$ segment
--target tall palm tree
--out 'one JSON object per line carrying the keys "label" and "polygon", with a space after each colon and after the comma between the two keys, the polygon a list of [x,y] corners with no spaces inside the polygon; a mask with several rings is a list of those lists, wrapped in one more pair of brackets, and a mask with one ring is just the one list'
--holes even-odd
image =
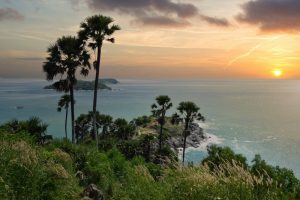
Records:
{"label": "tall palm tree", "polygon": [[55,84],[54,82],[54,87],[59,91],[70,92],[71,112],[72,134],[72,142],[75,143],[75,137],[74,120],[75,116],[74,109],[74,86],[77,80],[76,77],[76,71],[80,66],[80,72],[83,76],[87,76],[89,72],[90,66],[89,60],[90,56],[85,48],[82,44],[80,40],[75,37],[71,36],[64,36],[58,39],[55,44],[50,46],[47,51],[49,55],[46,61],[43,66],[43,69],[46,74],[47,80],[51,81],[58,77],[60,78]]}
{"label": "tall palm tree", "polygon": [[81,29],[78,33],[79,38],[82,40],[84,45],[86,45],[96,52],[97,49],[97,57],[94,63],[94,67],[96,71],[95,80],[94,92],[93,105],[93,132],[94,130],[93,136],[96,140],[96,143],[98,147],[98,138],[96,129],[96,120],[97,100],[98,86],[100,69],[101,57],[101,52],[104,41],[108,41],[114,43],[115,39],[112,36],[116,30],[120,30],[120,27],[117,25],[111,25],[114,20],[109,17],[101,15],[96,15],[89,17],[80,25]]}
{"label": "tall palm tree", "polygon": [[156,97],[156,104],[151,105],[153,116],[157,117],[158,121],[158,122],[160,125],[159,142],[159,151],[160,151],[162,147],[162,143],[163,127],[165,123],[165,117],[167,110],[169,110],[172,106],[171,100],[170,97],[161,95],[161,96]]}
{"label": "tall palm tree", "polygon": [[190,132],[190,125],[194,120],[205,121],[205,119],[199,111],[200,109],[195,103],[191,102],[181,102],[178,107],[177,110],[179,111],[180,115],[176,113],[173,115],[172,120],[174,123],[178,123],[182,121],[184,122],[184,128],[183,135],[184,139],[183,150],[183,155],[182,160],[183,166],[185,161],[186,140]]}
{"label": "tall palm tree", "polygon": [[65,119],[65,138],[68,139],[67,128],[68,113],[69,105],[71,101],[71,99],[70,95],[63,95],[58,102],[57,112],[58,111],[59,112],[61,112],[63,108],[66,110]]}

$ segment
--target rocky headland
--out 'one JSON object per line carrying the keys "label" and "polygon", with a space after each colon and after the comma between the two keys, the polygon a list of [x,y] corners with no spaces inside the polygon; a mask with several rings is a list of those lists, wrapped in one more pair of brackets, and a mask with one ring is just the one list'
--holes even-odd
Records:
{"label": "rocky headland", "polygon": [[[186,143],[186,148],[193,147],[193,148],[197,148],[200,146],[201,142],[205,141],[207,138],[206,134],[204,133],[202,128],[196,123],[192,123],[190,126],[190,134],[187,138]],[[167,141],[167,143],[173,150],[178,151],[179,148],[183,148],[183,145],[184,141],[182,136],[181,135],[177,135],[175,136],[171,136]]]}

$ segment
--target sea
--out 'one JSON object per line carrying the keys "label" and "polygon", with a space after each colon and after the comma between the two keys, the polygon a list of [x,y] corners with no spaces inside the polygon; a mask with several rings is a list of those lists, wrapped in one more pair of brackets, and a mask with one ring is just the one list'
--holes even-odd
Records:
{"label": "sea", "polygon": [[[200,107],[200,111],[207,121],[199,124],[210,139],[197,148],[189,148],[187,155],[187,160],[196,163],[200,162],[207,154],[206,149],[207,145],[215,144],[230,147],[236,152],[245,155],[250,164],[256,154],[260,154],[268,163],[291,169],[295,172],[296,176],[300,178],[300,80],[119,80],[120,84],[110,85],[111,91],[106,90],[99,93],[98,109],[104,114],[109,114],[116,118],[123,118],[130,120],[138,116],[151,114],[151,104],[155,102],[155,97],[159,95],[170,95],[174,106],[167,114],[172,115],[180,101],[193,101]],[[1,79],[0,82],[0,124],[12,119],[27,119],[32,116],[37,116],[49,125],[47,133],[59,138],[64,136],[64,112],[57,112],[57,103],[62,93],[42,88],[50,83],[43,80]],[[93,91],[75,91],[75,116],[92,110]]]}

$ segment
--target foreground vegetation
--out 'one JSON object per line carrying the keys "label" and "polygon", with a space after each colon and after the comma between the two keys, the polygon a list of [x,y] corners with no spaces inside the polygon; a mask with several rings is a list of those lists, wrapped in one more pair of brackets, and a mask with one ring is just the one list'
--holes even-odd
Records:
{"label": "foreground vegetation", "polygon": [[[299,180],[295,178],[292,171],[282,168],[270,166],[257,155],[250,167],[242,155],[238,155],[228,148],[224,148],[213,146],[209,148],[209,155],[200,166],[184,166],[178,165],[176,159],[168,163],[157,163],[155,159],[150,159],[144,151],[148,150],[147,145],[142,145],[146,140],[136,136],[127,141],[112,137],[102,138],[103,143],[98,151],[93,140],[86,140],[74,145],[67,140],[52,140],[41,143],[40,140],[45,131],[45,125],[38,120],[31,119],[26,121],[11,121],[0,126],[0,199],[82,199],[88,186],[94,183],[99,189],[102,198],[95,198],[91,192],[90,199],[169,199],[179,200],[188,199],[292,199],[300,199]],[[141,148],[139,152],[132,154],[129,147],[135,144]],[[155,140],[156,144],[158,146],[159,141]],[[137,122],[143,122],[142,118]],[[160,129],[158,125],[158,135]]]}

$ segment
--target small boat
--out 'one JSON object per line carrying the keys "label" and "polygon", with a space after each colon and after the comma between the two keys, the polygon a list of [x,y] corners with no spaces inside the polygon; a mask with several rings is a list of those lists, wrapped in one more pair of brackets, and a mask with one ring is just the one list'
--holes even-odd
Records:
{"label": "small boat", "polygon": [[15,106],[17,107],[15,108],[19,110],[25,108],[22,106]]}

